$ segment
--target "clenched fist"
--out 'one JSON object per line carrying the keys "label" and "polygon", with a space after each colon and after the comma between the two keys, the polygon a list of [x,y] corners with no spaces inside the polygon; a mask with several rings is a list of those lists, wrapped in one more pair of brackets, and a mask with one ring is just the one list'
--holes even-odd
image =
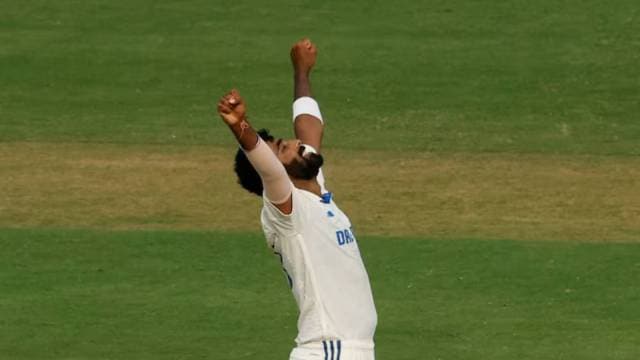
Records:
{"label": "clenched fist", "polygon": [[317,49],[315,45],[307,37],[295,43],[292,47],[290,54],[293,67],[296,72],[302,72],[308,74],[311,70],[315,64],[317,55]]}
{"label": "clenched fist", "polygon": [[233,89],[230,91],[220,99],[217,105],[217,110],[219,114],[225,123],[230,126],[234,125],[240,122],[246,118],[246,111],[245,104],[239,93],[236,89]]}

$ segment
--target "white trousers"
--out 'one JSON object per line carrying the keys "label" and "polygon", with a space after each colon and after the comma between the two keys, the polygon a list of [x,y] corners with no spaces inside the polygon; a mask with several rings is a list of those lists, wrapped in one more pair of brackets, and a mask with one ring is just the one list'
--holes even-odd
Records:
{"label": "white trousers", "polygon": [[355,346],[352,343],[338,340],[325,340],[325,341],[300,345],[292,350],[289,360],[375,360],[374,349],[369,347]]}

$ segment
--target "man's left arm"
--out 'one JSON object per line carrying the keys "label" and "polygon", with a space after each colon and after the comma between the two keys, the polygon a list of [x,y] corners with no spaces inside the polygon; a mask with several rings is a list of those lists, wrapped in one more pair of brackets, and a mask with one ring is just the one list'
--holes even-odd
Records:
{"label": "man's left arm", "polygon": [[311,146],[320,153],[322,141],[324,124],[317,101],[312,97],[310,79],[310,74],[316,60],[317,52],[316,46],[310,40],[305,38],[294,44],[291,50],[291,59],[294,71],[294,95],[293,112],[294,130],[296,137],[304,144]]}

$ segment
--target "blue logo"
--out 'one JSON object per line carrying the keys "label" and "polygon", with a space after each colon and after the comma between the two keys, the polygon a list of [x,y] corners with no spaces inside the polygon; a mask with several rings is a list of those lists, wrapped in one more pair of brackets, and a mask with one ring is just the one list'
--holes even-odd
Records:
{"label": "blue logo", "polygon": [[328,218],[329,217],[333,217],[335,216],[333,212],[329,210],[327,213]]}
{"label": "blue logo", "polygon": [[332,198],[332,193],[330,192],[326,192],[328,193],[321,194],[321,202],[326,203],[324,204],[328,204],[330,203]]}

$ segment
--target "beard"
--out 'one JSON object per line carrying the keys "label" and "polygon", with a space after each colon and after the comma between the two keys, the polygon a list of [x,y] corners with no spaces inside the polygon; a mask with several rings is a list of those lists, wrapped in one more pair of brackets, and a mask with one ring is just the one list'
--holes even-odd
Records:
{"label": "beard", "polygon": [[296,179],[309,180],[313,179],[317,176],[322,165],[324,161],[322,155],[314,153],[309,153],[304,156],[300,159],[296,158],[291,163],[284,166],[289,176]]}

